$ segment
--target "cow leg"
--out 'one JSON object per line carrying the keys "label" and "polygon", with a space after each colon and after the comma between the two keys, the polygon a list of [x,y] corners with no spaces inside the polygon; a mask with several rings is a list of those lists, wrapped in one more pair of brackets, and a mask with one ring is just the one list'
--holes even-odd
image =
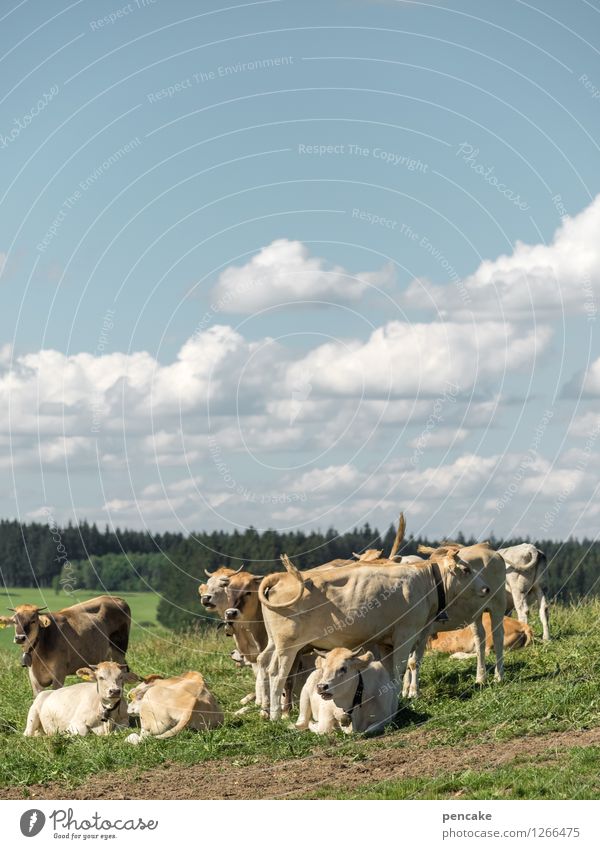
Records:
{"label": "cow leg", "polygon": [[270,685],[270,719],[273,721],[281,719],[282,711],[282,697],[287,679],[292,667],[298,650],[291,649],[286,653],[274,653],[269,669]]}
{"label": "cow leg", "polygon": [[413,651],[409,658],[403,680],[402,694],[403,698],[408,698],[411,689],[413,685],[413,676],[415,669],[415,657]]}
{"label": "cow leg", "polygon": [[269,642],[266,648],[257,658],[256,697],[256,705],[261,708],[261,717],[268,718],[270,691],[270,675],[269,671],[274,649],[274,644]]}
{"label": "cow leg", "polygon": [[502,608],[499,606],[494,610],[490,610],[491,624],[492,630],[494,651],[496,660],[495,665],[495,681],[502,682],[504,675],[504,617]]}
{"label": "cow leg", "polygon": [[543,632],[543,641],[550,641],[549,620],[549,607],[544,590],[540,585],[537,585],[535,589],[539,606],[539,614]]}
{"label": "cow leg", "polygon": [[[407,694],[409,699],[415,699],[419,697],[420,675],[420,669],[424,655],[429,634],[429,630],[427,629],[418,637],[408,662],[408,666],[407,670],[410,674],[410,682],[409,689]],[[403,696],[405,695],[403,690]]]}
{"label": "cow leg", "polygon": [[32,689],[34,698],[41,692],[44,690],[44,686],[39,682],[33,671],[32,667],[29,667],[28,671],[30,682]]}
{"label": "cow leg", "polygon": [[513,592],[513,597],[518,620],[522,623],[527,624],[528,620],[528,612],[529,610],[526,595],[515,589]]}
{"label": "cow leg", "polygon": [[411,645],[405,639],[401,641],[395,638],[393,652],[393,670],[394,672],[392,681],[396,695],[400,694],[405,673],[407,669],[408,662],[411,651]]}
{"label": "cow leg", "polygon": [[475,646],[475,650],[477,661],[476,684],[484,684],[487,677],[487,673],[485,661],[485,654],[486,646],[485,631],[482,620],[480,613],[470,626],[473,634]]}

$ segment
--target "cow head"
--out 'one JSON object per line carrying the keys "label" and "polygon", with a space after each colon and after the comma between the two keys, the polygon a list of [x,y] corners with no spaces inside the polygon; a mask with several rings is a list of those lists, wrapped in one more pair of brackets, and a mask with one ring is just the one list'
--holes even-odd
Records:
{"label": "cow head", "polygon": [[122,699],[124,683],[134,681],[139,681],[139,677],[130,671],[128,666],[111,661],[105,661],[98,664],[78,669],[76,675],[86,681],[95,682],[100,699],[103,707],[112,707]]}
{"label": "cow head", "polygon": [[158,681],[164,680],[164,676],[157,674],[152,674],[143,678],[141,682],[135,687],[130,690],[127,696],[128,700],[128,706],[127,711],[129,715],[139,716],[141,702],[148,689],[154,685]]}
{"label": "cow head", "polygon": [[253,623],[262,619],[262,615],[258,595],[258,589],[262,580],[261,576],[255,576],[247,572],[234,574],[229,580],[226,588],[227,608],[224,615],[227,622],[242,622]]}
{"label": "cow head", "polygon": [[316,667],[321,670],[321,677],[316,689],[319,695],[325,700],[337,698],[344,700],[352,699],[356,691],[359,681],[358,674],[366,668],[374,659],[373,653],[361,647],[353,651],[345,648],[336,648],[326,653],[317,651]]}
{"label": "cow head", "polygon": [[226,589],[232,576],[243,570],[243,564],[237,571],[226,567],[220,567],[213,573],[209,573],[206,569],[205,572],[209,581],[200,585],[199,590],[200,599],[203,606],[209,610],[215,610],[222,616],[227,606]]}
{"label": "cow head", "polygon": [[0,617],[0,627],[6,627],[14,625],[15,629],[14,642],[23,648],[26,653],[32,651],[39,639],[40,629],[49,627],[51,623],[50,617],[41,612],[47,608],[28,604],[24,604],[14,608],[9,608],[15,614],[11,617]]}
{"label": "cow head", "polygon": [[447,570],[449,588],[453,591],[453,595],[459,595],[465,592],[483,598],[490,594],[490,587],[483,576],[480,570],[472,568],[468,560],[461,557],[460,550],[449,554],[444,554],[436,559],[439,565]]}

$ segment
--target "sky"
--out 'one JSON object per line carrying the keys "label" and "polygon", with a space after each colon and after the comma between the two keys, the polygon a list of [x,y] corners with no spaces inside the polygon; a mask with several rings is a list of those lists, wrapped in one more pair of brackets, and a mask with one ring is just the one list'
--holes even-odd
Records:
{"label": "sky", "polygon": [[350,528],[368,522],[384,530],[404,509],[409,533],[533,538],[598,537],[600,350],[597,333],[600,271],[600,8],[587,0],[389,2],[370,0],[153,1],[37,3],[0,2],[0,446],[5,485],[0,490],[0,516],[28,521],[95,521],[103,525],[166,530]]}

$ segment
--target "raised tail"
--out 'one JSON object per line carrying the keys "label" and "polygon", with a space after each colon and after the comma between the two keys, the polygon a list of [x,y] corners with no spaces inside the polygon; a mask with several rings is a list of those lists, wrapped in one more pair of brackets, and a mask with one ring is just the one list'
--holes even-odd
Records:
{"label": "raised tail", "polygon": [[269,600],[268,595],[271,588],[278,584],[281,579],[282,575],[278,573],[266,576],[261,582],[258,592],[260,602],[269,609],[276,610],[290,607],[297,602],[301,598],[305,588],[304,580],[301,573],[292,563],[287,554],[281,556],[282,562],[288,574],[298,582],[297,587],[297,591],[294,597],[288,601],[274,603]]}
{"label": "raised tail", "polygon": [[393,560],[397,553],[404,538],[406,528],[406,524],[404,514],[400,512],[399,522],[397,532],[388,559]]}

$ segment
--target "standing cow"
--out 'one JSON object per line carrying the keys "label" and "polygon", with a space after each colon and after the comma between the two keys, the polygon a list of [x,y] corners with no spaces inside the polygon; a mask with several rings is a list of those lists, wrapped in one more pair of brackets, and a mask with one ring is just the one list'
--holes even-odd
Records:
{"label": "standing cow", "polygon": [[54,689],[62,687],[67,675],[75,674],[80,667],[111,660],[123,664],[128,646],[131,617],[129,605],[121,598],[103,595],[53,613],[43,613],[44,608],[29,604],[24,604],[14,608],[12,617],[0,617],[0,627],[15,626],[14,642],[23,649],[21,665],[27,667],[34,696],[50,686]]}
{"label": "standing cow", "polygon": [[550,641],[549,620],[549,608],[543,583],[547,564],[545,554],[530,543],[524,543],[499,550],[506,563],[506,585],[509,613],[514,605],[519,621],[526,624],[528,621],[529,603],[535,599],[539,605],[539,614],[543,632],[543,640]]}

